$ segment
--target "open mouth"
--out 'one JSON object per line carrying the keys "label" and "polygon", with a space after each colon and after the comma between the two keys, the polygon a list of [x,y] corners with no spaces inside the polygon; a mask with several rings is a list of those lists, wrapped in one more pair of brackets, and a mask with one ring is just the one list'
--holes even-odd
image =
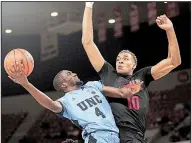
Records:
{"label": "open mouth", "polygon": [[118,69],[122,69],[124,67],[122,66],[118,66]]}

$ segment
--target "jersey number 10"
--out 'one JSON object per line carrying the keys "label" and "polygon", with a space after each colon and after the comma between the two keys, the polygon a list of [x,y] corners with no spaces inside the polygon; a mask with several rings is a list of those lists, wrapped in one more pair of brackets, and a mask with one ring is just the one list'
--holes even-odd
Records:
{"label": "jersey number 10", "polygon": [[126,100],[128,100],[128,105],[129,109],[138,110],[140,109],[140,104],[138,96],[134,96],[130,97]]}

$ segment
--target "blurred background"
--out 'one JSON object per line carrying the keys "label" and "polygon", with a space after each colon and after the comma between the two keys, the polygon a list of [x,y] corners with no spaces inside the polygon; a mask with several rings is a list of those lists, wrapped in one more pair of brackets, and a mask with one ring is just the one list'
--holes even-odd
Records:
{"label": "blurred background", "polygon": [[[168,43],[165,31],[161,30],[155,23],[155,20],[158,15],[165,14],[172,20],[178,40],[180,48],[182,63],[179,67],[163,78],[150,84],[149,88],[150,98],[150,105],[147,120],[147,127],[146,137],[149,143],[190,142],[190,138],[191,120],[190,116],[191,112],[191,49],[191,2],[95,2],[93,11],[94,37],[95,42],[105,59],[114,66],[117,54],[123,49],[127,49],[135,53],[139,62],[136,71],[146,66],[153,66],[168,55]],[[76,72],[81,79],[85,82],[95,80],[99,80],[99,77],[91,65],[81,44],[82,28],[82,19],[85,2],[2,2],[2,53],[1,57],[2,67],[5,56],[11,50],[17,48],[23,48],[31,53],[35,62],[35,67],[33,72],[28,78],[31,83],[50,97],[55,100],[63,95],[55,92],[52,83],[54,77],[61,69],[68,69]],[[82,142],[81,137],[81,131],[68,120],[59,118],[51,112],[42,107],[20,86],[12,82],[8,77],[3,67],[1,73],[2,119],[1,126],[2,124],[2,143],[60,143],[70,138]]]}

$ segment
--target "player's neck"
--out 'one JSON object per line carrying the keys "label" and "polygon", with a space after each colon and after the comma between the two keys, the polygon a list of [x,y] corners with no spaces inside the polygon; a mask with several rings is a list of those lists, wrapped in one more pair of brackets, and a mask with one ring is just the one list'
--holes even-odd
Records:
{"label": "player's neck", "polygon": [[79,90],[80,88],[80,86],[71,86],[73,87],[68,87],[68,92],[74,91],[75,90]]}
{"label": "player's neck", "polygon": [[133,75],[133,71],[131,71],[125,74],[119,74],[124,77],[129,77]]}
{"label": "player's neck", "polygon": [[128,72],[127,76],[132,76],[133,75],[133,71],[129,71],[131,72]]}

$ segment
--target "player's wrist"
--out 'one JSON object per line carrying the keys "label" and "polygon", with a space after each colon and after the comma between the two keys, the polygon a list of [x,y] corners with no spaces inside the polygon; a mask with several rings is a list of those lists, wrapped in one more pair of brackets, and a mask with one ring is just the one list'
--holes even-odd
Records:
{"label": "player's wrist", "polygon": [[165,29],[166,32],[174,32],[174,27],[172,26],[168,27],[170,28]]}
{"label": "player's wrist", "polygon": [[86,2],[85,5],[86,6],[84,7],[93,8],[93,6],[94,2]]}
{"label": "player's wrist", "polygon": [[30,86],[30,82],[28,81],[24,82],[20,84],[25,88],[28,88]]}

